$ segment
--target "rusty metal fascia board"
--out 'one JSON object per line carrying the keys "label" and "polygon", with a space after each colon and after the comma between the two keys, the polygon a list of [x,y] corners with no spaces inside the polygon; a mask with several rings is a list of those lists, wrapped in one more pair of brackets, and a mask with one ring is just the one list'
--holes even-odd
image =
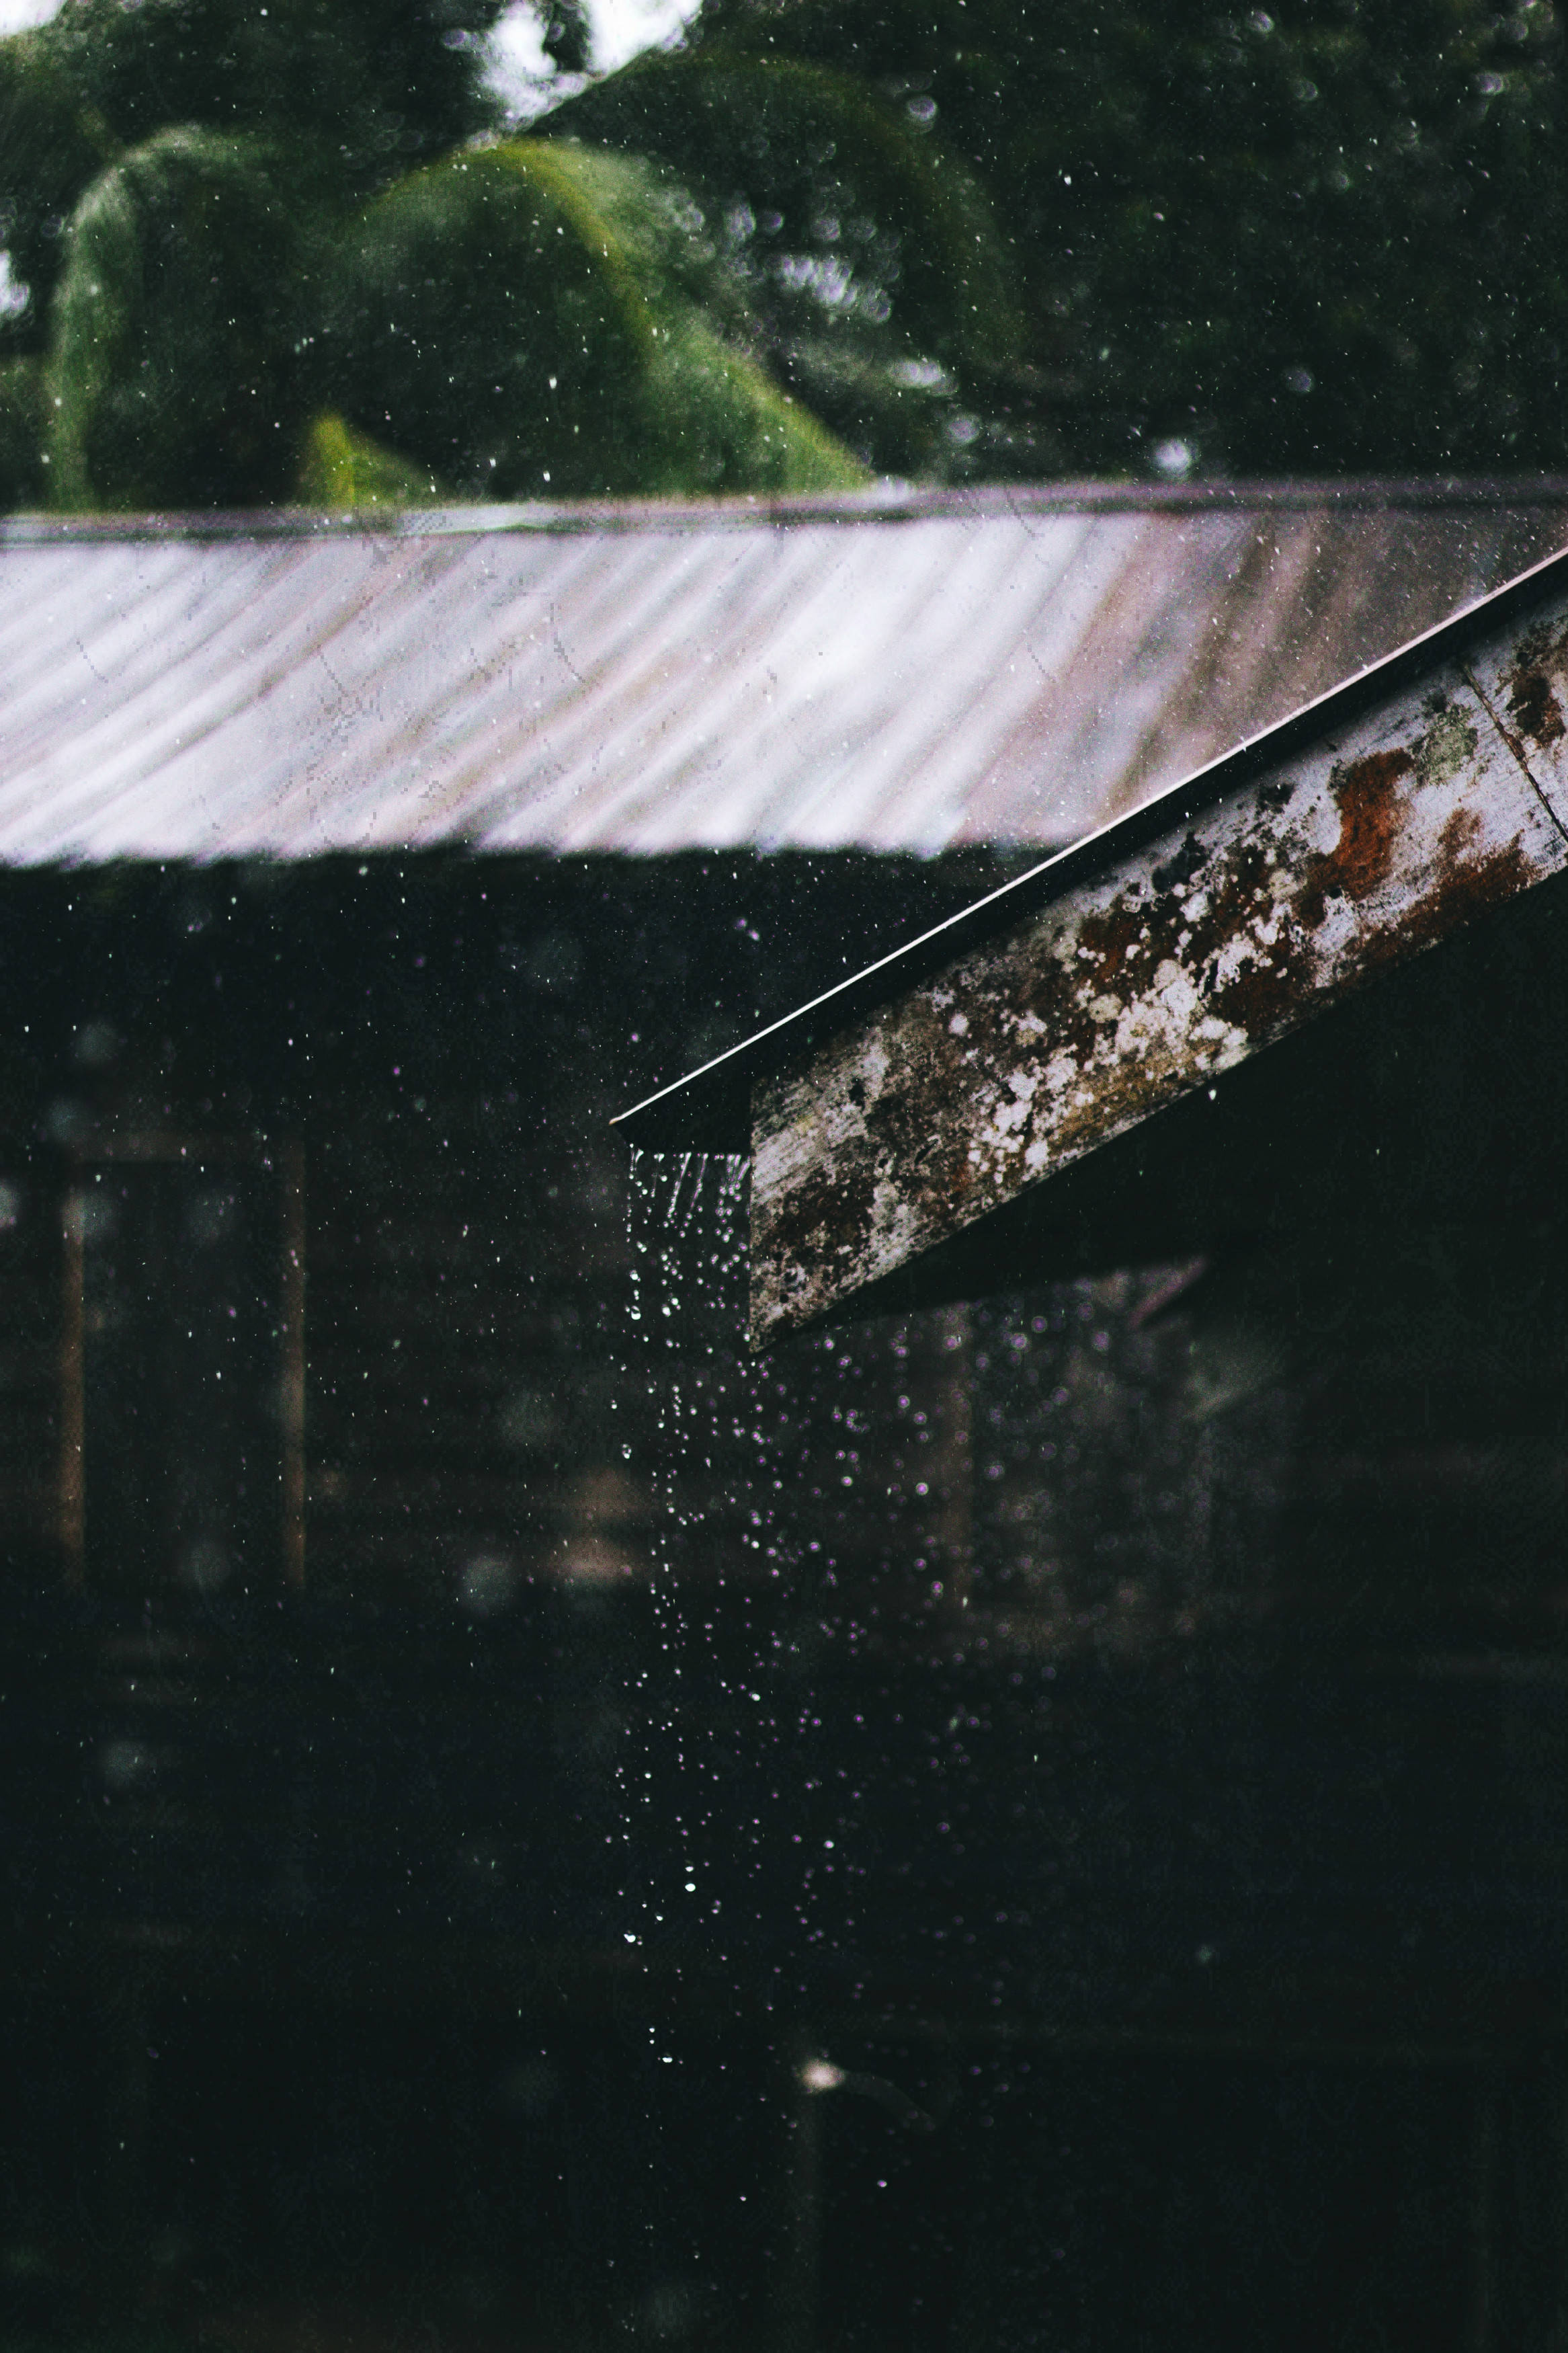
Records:
{"label": "rusty metal fascia board", "polygon": [[776,1071],[978,943],[1024,922],[1112,863],[1158,843],[1163,835],[1304,750],[1437,670],[1490,632],[1521,626],[1568,591],[1568,550],[1550,557],[1152,798],[1043,859],[971,905],[618,1113],[612,1121],[637,1147],[744,1152],[750,1145],[752,1090]]}
{"label": "rusty metal fascia board", "polygon": [[[1051,860],[697,1075],[735,1118],[737,1081],[752,1083],[752,1339],[811,1320],[1288,1032],[1347,993],[1568,864],[1568,778],[1563,704],[1568,701],[1568,558],[1556,557],[1121,822]],[[681,1107],[669,1089],[640,1108],[644,1141]]]}
{"label": "rusty metal fascia board", "polygon": [[1548,601],[1426,661],[1372,702],[1273,754],[1203,806],[1165,811],[1162,830],[1104,861],[1004,933],[976,944],[775,1077],[760,1079],[752,1100],[752,1339],[813,1319],[1288,1033],[1344,996],[1568,865],[1568,582],[1559,566]]}

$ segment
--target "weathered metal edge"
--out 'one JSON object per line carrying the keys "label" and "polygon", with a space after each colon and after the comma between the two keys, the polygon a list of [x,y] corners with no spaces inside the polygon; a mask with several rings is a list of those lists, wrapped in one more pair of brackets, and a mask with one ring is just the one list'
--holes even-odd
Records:
{"label": "weathered metal edge", "polygon": [[1134,848],[1116,828],[1118,852],[1037,909],[994,933],[756,1090],[752,1190],[753,1341],[816,1318],[1014,1200],[1468,923],[1568,866],[1568,571],[1560,558],[1530,578],[1530,596],[1487,599],[1476,631],[1441,630],[1349,712],[1336,695],[1333,719],[1265,738],[1270,757],[1228,777],[1227,789],[1190,814],[1162,801],[1159,836]]}
{"label": "weathered metal edge", "polygon": [[1346,725],[1426,670],[1437,668],[1489,632],[1521,619],[1568,581],[1567,548],[1520,575],[1139,807],[1048,856],[947,919],[620,1113],[612,1122],[642,1148],[700,1148],[743,1152],[751,1148],[752,1086],[889,998],[993,935],[1029,919],[1106,865],[1135,853],[1234,793],[1277,762],[1289,761],[1318,735]]}
{"label": "weathered metal edge", "polygon": [[264,509],[69,515],[36,512],[0,517],[0,550],[55,544],[206,543],[358,538],[420,541],[464,536],[607,534],[908,522],[936,518],[981,520],[1068,513],[1336,512],[1568,507],[1568,476],[1526,478],[1406,480],[1395,478],[1323,482],[1262,480],[1173,484],[1082,480],[1016,485],[925,486],[889,480],[856,491],[665,499],[538,501],[384,510]]}

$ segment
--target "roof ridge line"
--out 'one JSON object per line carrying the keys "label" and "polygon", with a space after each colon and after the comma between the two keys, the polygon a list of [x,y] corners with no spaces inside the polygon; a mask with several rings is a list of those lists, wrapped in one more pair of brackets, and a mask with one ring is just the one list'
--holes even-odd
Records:
{"label": "roof ridge line", "polygon": [[1259,480],[1167,483],[1083,479],[1043,482],[931,486],[887,481],[862,491],[752,495],[713,498],[536,501],[378,512],[360,509],[326,512],[285,508],[222,512],[76,515],[21,514],[0,518],[0,550],[44,544],[368,539],[418,540],[517,534],[634,533],[948,519],[998,520],[1051,513],[1328,512],[1568,506],[1568,475],[1528,477],[1357,478],[1336,480]]}

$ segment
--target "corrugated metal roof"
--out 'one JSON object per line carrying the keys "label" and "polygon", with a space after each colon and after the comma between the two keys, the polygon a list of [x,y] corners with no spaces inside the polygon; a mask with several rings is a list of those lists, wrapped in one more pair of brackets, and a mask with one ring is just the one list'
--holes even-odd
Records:
{"label": "corrugated metal roof", "polygon": [[10,862],[277,855],[465,841],[489,848],[647,852],[740,845],[936,849],[962,842],[1060,843],[1143,799],[1568,541],[1568,483],[1142,491],[1106,486],[673,508],[470,510],[376,528],[291,519],[9,525],[0,532],[0,858]]}

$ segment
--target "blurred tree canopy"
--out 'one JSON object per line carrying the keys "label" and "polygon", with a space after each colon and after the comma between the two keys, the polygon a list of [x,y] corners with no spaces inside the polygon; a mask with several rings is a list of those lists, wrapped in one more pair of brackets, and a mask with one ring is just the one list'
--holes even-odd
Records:
{"label": "blurred tree canopy", "polygon": [[263,501],[285,496],[296,468],[293,390],[300,371],[288,321],[300,245],[296,216],[279,195],[263,150],[246,139],[182,127],[160,132],[98,176],[76,208],[54,297],[49,448],[56,500],[73,508],[105,502],[142,508],[168,503],[172,489],[189,505],[224,504],[237,482]]}
{"label": "blurred tree canopy", "polygon": [[[705,0],[692,39],[698,58],[786,59],[854,72],[965,160],[994,202],[1020,281],[1026,328],[997,403],[1038,467],[1100,470],[1163,460],[1251,472],[1561,468],[1565,453],[1563,363],[1568,348],[1568,130],[1563,26],[1550,0],[1289,0],[1249,10],[1190,0]],[[809,228],[809,208],[796,208],[786,236]]]}
{"label": "blurred tree canopy", "polygon": [[175,126],[249,137],[265,143],[297,206],[359,197],[419,163],[494,125],[497,110],[482,81],[483,43],[503,0],[268,0],[265,7],[224,0],[69,0],[46,26],[0,42],[0,233],[32,301],[7,327],[9,343],[40,349],[47,338],[48,306],[71,214],[94,175],[126,150]]}
{"label": "blurred tree canopy", "polygon": [[[1022,347],[1024,331],[1003,239],[977,177],[930,139],[903,106],[840,62],[740,54],[706,44],[687,54],[652,54],[570,99],[540,126],[547,133],[662,159],[700,197],[733,279],[743,290],[772,369],[880,471],[947,474],[1008,453],[1009,434],[989,412]],[[967,410],[973,404],[985,416],[988,448],[968,453],[982,429]]]}
{"label": "blurred tree canopy", "polygon": [[[865,480],[865,468],[766,370],[746,287],[665,164],[506,139],[483,69],[499,0],[68,0],[41,29],[0,43],[0,227],[8,265],[0,297],[0,500],[79,508],[263,504],[304,496],[383,504],[396,496],[503,496],[845,488]],[[563,69],[582,66],[587,38],[579,0],[541,0],[543,40]]]}
{"label": "blurred tree canopy", "polygon": [[682,186],[646,162],[532,140],[456,154],[386,189],[342,237],[325,310],[326,369],[343,413],[468,494],[496,497],[846,488],[863,479],[853,460],[773,383],[745,349],[750,323],[742,285],[701,232],[703,222]]}
{"label": "blurred tree canopy", "polygon": [[519,137],[486,78],[497,0],[68,0],[50,24],[0,43],[0,501],[127,505],[836,488],[883,470],[948,479],[1077,471],[1439,472],[1563,468],[1568,311],[1568,61],[1552,0],[1314,0],[1249,10],[1150,0],[705,0],[685,45],[595,78],[582,0],[534,0],[563,100]]}

